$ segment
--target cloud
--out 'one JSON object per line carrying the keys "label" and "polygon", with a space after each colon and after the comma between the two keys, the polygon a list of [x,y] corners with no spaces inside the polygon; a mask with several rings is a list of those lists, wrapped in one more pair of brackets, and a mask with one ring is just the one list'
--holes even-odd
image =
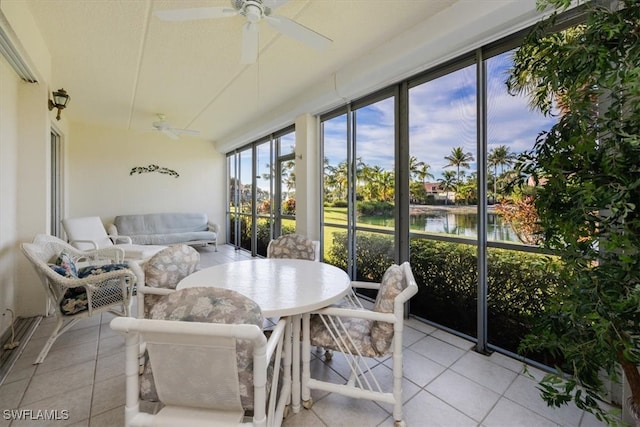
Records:
{"label": "cloud", "polygon": [[[409,123],[410,155],[430,165],[432,174],[439,179],[448,162],[443,158],[450,154],[454,147],[462,147],[465,152],[470,152],[476,159],[477,123],[476,77],[475,64],[411,88],[409,92]],[[511,53],[507,52],[487,60],[487,144],[489,149],[505,144],[512,153],[518,154],[532,148],[539,133],[552,127],[555,119],[530,110],[525,97],[509,95],[505,84],[511,64]],[[393,168],[394,114],[392,98],[356,110],[356,155],[368,164],[377,165],[389,170]],[[325,155],[335,164],[346,159],[346,116],[341,116],[325,123]],[[468,172],[474,171],[477,165],[473,162]]]}

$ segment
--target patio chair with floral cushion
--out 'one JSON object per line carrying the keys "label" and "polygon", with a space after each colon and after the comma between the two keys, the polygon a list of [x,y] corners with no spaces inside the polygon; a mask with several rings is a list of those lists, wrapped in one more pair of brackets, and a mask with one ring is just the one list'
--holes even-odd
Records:
{"label": "patio chair with floral cushion", "polygon": [[[111,328],[126,335],[125,365],[126,383],[125,426],[186,425],[192,426],[231,425],[277,426],[281,424],[286,404],[290,396],[290,383],[279,377],[286,320],[282,320],[277,324],[268,340],[262,332],[263,317],[259,306],[252,300],[232,290],[210,287],[197,287],[180,290],[160,298],[150,311],[150,319],[116,318],[111,323]],[[147,342],[147,355],[142,377],[138,373],[138,340]],[[162,408],[154,414],[140,412],[140,400],[162,402]]]}
{"label": "patio chair with floral cushion", "polygon": [[82,251],[53,236],[41,234],[35,237],[33,243],[23,243],[20,248],[33,267],[45,288],[49,302],[57,320],[54,329],[34,363],[39,364],[43,362],[55,341],[79,320],[108,311],[125,316],[129,315],[130,297],[137,278],[134,268],[123,262],[124,255],[122,249],[112,247],[89,251]]}
{"label": "patio chair with floral cushion", "polygon": [[186,277],[199,269],[200,255],[193,247],[183,244],[178,244],[166,248],[155,254],[147,261],[143,264],[144,278],[144,283],[138,285],[138,318],[148,318],[149,311],[161,296],[169,294],[175,291],[177,284]]}
{"label": "patio chair with floral cushion", "polygon": [[296,234],[286,234],[270,241],[267,248],[267,258],[303,259],[308,260],[316,260],[316,251],[314,243],[311,240],[304,236]]}
{"label": "patio chair with floral cushion", "polygon": [[[351,370],[351,376],[345,384],[338,384],[310,378],[308,356],[303,360],[302,391],[303,407],[310,408],[313,403],[310,396],[310,389],[317,389],[346,395],[351,397],[372,400],[392,404],[395,426],[403,426],[402,409],[402,352],[403,348],[402,344],[405,304],[418,290],[409,262],[400,265],[392,265],[386,270],[380,283],[360,282],[353,282],[351,287],[374,289],[378,290],[373,310],[367,310],[358,305],[354,306],[346,299],[303,318],[303,334],[310,338],[305,345],[313,345],[343,353]],[[366,358],[380,358],[390,354],[392,358],[393,384],[385,387],[381,386],[367,362]],[[303,347],[303,356],[310,351]]]}

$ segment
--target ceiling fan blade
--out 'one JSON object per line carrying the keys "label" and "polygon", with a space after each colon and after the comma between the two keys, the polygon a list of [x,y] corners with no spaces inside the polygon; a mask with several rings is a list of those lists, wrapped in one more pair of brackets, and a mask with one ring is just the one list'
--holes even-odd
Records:
{"label": "ceiling fan blade", "polygon": [[196,136],[200,134],[200,131],[196,130],[188,129],[180,129],[172,128],[170,129],[173,133],[178,134],[182,134]]}
{"label": "ceiling fan blade", "polygon": [[284,34],[302,42],[318,50],[326,49],[332,42],[332,40],[296,22],[282,16],[264,16],[268,23],[278,31]]}
{"label": "ceiling fan blade", "polygon": [[160,10],[154,12],[155,16],[164,21],[185,21],[218,18],[230,17],[238,15],[239,11],[235,9],[223,7],[203,7],[199,8],[190,8],[180,9]]}
{"label": "ceiling fan blade", "polygon": [[259,39],[258,34],[258,27],[257,23],[248,22],[243,25],[242,40],[242,47],[241,64],[249,64],[253,63],[257,60]]}
{"label": "ceiling fan blade", "polygon": [[160,131],[169,137],[173,139],[178,140],[179,138],[180,137],[176,134],[170,129],[160,129]]}

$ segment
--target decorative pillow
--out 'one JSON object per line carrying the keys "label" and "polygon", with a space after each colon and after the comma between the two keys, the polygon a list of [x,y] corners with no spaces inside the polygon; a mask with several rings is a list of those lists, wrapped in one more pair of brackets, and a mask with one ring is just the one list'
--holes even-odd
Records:
{"label": "decorative pillow", "polygon": [[68,288],[65,293],[61,302],[60,303],[60,308],[63,314],[68,315],[76,314],[76,313],[87,310],[88,308],[87,294],[84,286],[81,286],[73,288]]}
{"label": "decorative pillow", "polygon": [[48,264],[51,269],[62,276],[69,277],[74,277],[70,275],[70,271],[58,265],[54,264]]}
{"label": "decorative pillow", "polygon": [[65,277],[78,277],[77,267],[72,257],[67,253],[63,251],[59,255],[54,264],[65,270]]}
{"label": "decorative pillow", "polygon": [[78,270],[77,274],[79,278],[84,278],[91,275],[96,275],[105,273],[129,268],[129,265],[126,263],[115,263],[113,264],[106,264],[95,266],[89,266],[83,267]]}
{"label": "decorative pillow", "polygon": [[[402,268],[397,265],[393,265],[388,268],[383,276],[374,307],[374,311],[382,313],[392,313],[394,310],[394,299],[403,291],[406,286],[404,282]],[[371,339],[373,347],[380,353],[383,354],[387,352],[391,344],[394,332],[394,325],[388,322],[374,321],[371,330]]]}

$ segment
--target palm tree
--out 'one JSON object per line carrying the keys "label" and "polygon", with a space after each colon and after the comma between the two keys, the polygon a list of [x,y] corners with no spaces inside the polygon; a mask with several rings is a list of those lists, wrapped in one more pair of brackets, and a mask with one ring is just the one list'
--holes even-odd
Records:
{"label": "palm tree", "polygon": [[470,168],[470,162],[475,160],[471,152],[463,152],[463,147],[454,147],[449,155],[443,158],[449,162],[445,167],[454,166],[457,168],[457,183],[460,184],[461,180],[460,168]]}
{"label": "palm tree", "polygon": [[455,190],[456,186],[456,175],[454,171],[443,171],[443,177],[438,180],[439,185],[443,188],[446,193],[445,204],[448,204],[449,194],[450,190]]}
{"label": "palm tree", "polygon": [[433,174],[428,171],[432,167],[426,163],[422,162],[420,162],[420,166],[417,172],[417,177],[424,185],[426,178],[431,178],[431,179],[435,178]]}
{"label": "palm tree", "polygon": [[494,188],[493,190],[494,196],[497,192],[497,180],[498,178],[497,169],[499,165],[501,168],[501,174],[505,173],[504,172],[504,166],[511,166],[516,159],[516,155],[510,152],[509,146],[501,145],[497,147],[492,149],[491,149],[488,155],[487,159],[489,165],[493,167],[494,183],[493,181]]}

